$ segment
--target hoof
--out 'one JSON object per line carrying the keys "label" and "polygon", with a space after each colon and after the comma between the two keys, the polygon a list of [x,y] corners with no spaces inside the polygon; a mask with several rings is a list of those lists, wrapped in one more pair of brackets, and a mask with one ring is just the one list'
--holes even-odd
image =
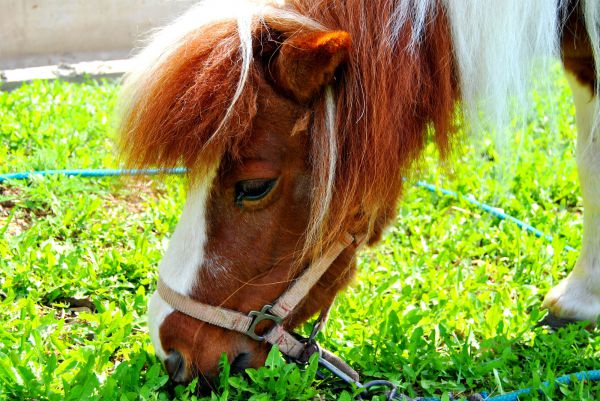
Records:
{"label": "hoof", "polygon": [[549,312],[545,317],[536,324],[536,327],[547,327],[554,331],[567,326],[573,324],[579,323],[579,321],[575,319],[558,317],[551,312]]}
{"label": "hoof", "polygon": [[595,326],[597,320],[600,315],[600,294],[594,283],[595,281],[594,277],[576,277],[571,275],[549,291],[544,300],[542,308],[547,309],[549,314],[543,321],[548,321],[547,325],[554,328],[563,327],[567,324],[576,322],[589,321],[591,326]]}

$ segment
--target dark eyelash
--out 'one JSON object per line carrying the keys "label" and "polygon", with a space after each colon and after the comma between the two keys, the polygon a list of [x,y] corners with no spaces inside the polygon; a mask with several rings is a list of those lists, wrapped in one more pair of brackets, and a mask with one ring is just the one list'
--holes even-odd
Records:
{"label": "dark eyelash", "polygon": [[244,201],[257,201],[265,197],[274,187],[276,179],[256,179],[252,180],[248,180],[240,181],[235,184],[235,201],[238,206],[242,207]]}

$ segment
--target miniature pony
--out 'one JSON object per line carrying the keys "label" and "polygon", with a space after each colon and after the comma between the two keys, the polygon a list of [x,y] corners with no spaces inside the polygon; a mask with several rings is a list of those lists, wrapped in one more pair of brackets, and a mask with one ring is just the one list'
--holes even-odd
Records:
{"label": "miniature pony", "polygon": [[[554,317],[595,321],[600,314],[600,157],[597,60],[600,53],[600,3],[593,0],[533,1],[379,0],[294,0],[283,2],[227,1],[204,1],[156,35],[148,47],[137,56],[138,67],[126,77],[121,147],[133,167],[186,165],[191,179],[187,202],[158,271],[164,290],[198,306],[212,316],[222,313],[234,320],[260,310],[267,319],[252,329],[259,340],[275,327],[289,331],[317,312],[326,309],[354,275],[358,237],[373,246],[394,217],[402,189],[402,177],[410,171],[430,137],[444,156],[450,150],[459,120],[472,124],[484,111],[494,124],[502,125],[509,100],[524,98],[531,65],[536,61],[560,55],[573,91],[578,133],[577,159],[585,209],[582,251],[572,273],[546,296],[544,305]],[[208,323],[183,312],[158,291],[150,298],[149,331],[157,353],[175,382],[187,382],[194,376],[215,377],[220,355],[225,352],[235,371],[262,364],[271,345],[224,326]],[[284,317],[273,316],[263,307],[275,301],[348,233],[353,238]],[[458,108],[465,118],[455,119]]]}

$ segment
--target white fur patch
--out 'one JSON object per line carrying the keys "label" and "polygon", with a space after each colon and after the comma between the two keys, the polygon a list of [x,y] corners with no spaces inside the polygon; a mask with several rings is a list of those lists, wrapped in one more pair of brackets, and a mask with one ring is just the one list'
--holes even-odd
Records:
{"label": "white fur patch", "polygon": [[461,93],[466,109],[466,114],[471,122],[477,124],[483,110],[486,120],[494,126],[501,127],[507,123],[510,103],[516,100],[521,104],[526,103],[531,71],[536,63],[547,63],[558,55],[558,22],[557,1],[489,0],[444,0],[450,21],[454,47],[460,73]]}
{"label": "white fur patch", "polygon": [[169,287],[183,295],[189,295],[195,284],[198,276],[198,272],[204,262],[204,247],[207,241],[206,224],[206,205],[215,172],[214,170],[212,175],[204,182],[197,185],[189,190],[186,203],[180,220],[172,236],[165,254],[158,268],[160,276]]}
{"label": "white fur patch", "polygon": [[320,223],[325,218],[326,214],[329,209],[333,194],[335,180],[336,164],[338,157],[336,137],[337,138],[335,123],[336,119],[336,105],[332,87],[328,85],[325,89],[326,121],[326,127],[328,139],[328,149],[322,149],[325,153],[323,160],[329,160],[327,181],[320,184],[327,190],[319,208],[319,215],[316,221]]}
{"label": "white fur patch", "polygon": [[422,37],[423,31],[430,19],[437,3],[437,1],[420,0],[407,0],[399,2],[395,10],[391,21],[389,22],[392,34],[392,41],[396,42],[405,22],[411,20],[413,28],[412,32],[413,44],[418,43]]}
{"label": "white fur patch", "polygon": [[149,334],[156,353],[159,359],[164,360],[167,356],[165,351],[162,346],[160,339],[160,328],[163,322],[166,318],[169,315],[175,310],[162,299],[156,291],[150,298],[148,309],[148,322]]}
{"label": "white fur patch", "polygon": [[324,177],[319,177],[318,182],[314,184],[316,188],[323,189],[322,196],[315,197],[317,203],[313,205],[313,209],[317,211],[317,215],[315,219],[311,221],[308,228],[307,238],[307,242],[316,241],[322,232],[322,225],[329,211],[334,189],[338,156],[338,147],[336,129],[336,101],[334,95],[333,88],[329,85],[325,87],[325,133],[327,136],[327,145],[317,147],[316,151],[317,153],[314,158],[315,162],[327,168],[327,175]]}
{"label": "white fur patch", "polygon": [[[173,234],[166,252],[158,268],[160,277],[171,288],[181,294],[189,295],[197,281],[199,271],[205,263],[205,246],[207,241],[206,218],[206,207],[216,170],[215,168],[205,181],[191,188],[188,193],[186,204],[179,222]],[[160,328],[166,317],[175,311],[155,292],[150,299],[148,313],[149,333],[158,357],[164,359],[166,354],[162,347],[160,340]]]}
{"label": "white fur patch", "polygon": [[[511,120],[509,111],[516,101],[519,106],[515,109],[521,111],[526,103],[532,70],[537,66],[545,67],[549,61],[557,59],[559,45],[558,28],[562,23],[558,18],[558,10],[566,4],[566,0],[548,1],[499,0],[442,0],[450,22],[454,49],[460,75],[460,83],[465,113],[470,123],[476,126],[482,123],[498,128],[503,128]],[[389,23],[392,43],[396,40],[405,23],[411,21],[413,28],[413,45],[422,40],[426,25],[430,23],[439,0],[408,0],[399,2]],[[596,0],[584,0],[583,5],[587,26],[597,64],[600,59],[600,3]],[[600,68],[597,72],[600,78]]]}

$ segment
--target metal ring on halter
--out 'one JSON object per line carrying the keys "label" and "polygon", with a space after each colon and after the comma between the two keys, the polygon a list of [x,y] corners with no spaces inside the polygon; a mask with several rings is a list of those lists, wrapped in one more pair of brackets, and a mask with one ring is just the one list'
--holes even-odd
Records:
{"label": "metal ring on halter", "polygon": [[252,322],[249,327],[247,331],[244,333],[253,339],[261,342],[265,340],[264,336],[257,335],[255,331],[257,326],[260,322],[268,320],[272,321],[276,324],[282,324],[282,318],[278,316],[268,313],[271,311],[272,305],[267,304],[262,307],[261,311],[251,311],[248,315],[248,317],[253,318]]}
{"label": "metal ring on halter", "polygon": [[380,386],[387,387],[390,389],[385,398],[389,401],[396,399],[398,395],[397,392],[397,386],[390,381],[386,380],[374,380],[364,384],[362,387],[364,390],[360,395],[366,395],[371,392],[371,388]]}

